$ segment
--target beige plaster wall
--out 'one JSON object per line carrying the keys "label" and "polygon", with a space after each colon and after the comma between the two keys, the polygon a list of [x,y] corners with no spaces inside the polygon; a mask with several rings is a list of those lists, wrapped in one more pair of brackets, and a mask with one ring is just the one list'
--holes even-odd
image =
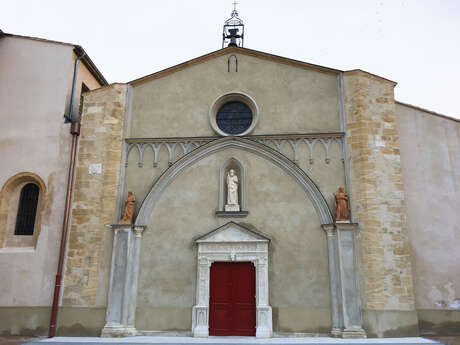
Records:
{"label": "beige plaster wall", "polygon": [[6,248],[0,249],[0,271],[3,277],[7,277],[0,286],[0,306],[50,306],[56,270],[59,240],[62,221],[71,138],[68,125],[64,124],[63,117],[65,110],[67,97],[70,90],[72,74],[72,47],[4,36],[0,41],[0,113],[3,120],[0,129],[0,150],[2,158],[0,173],[0,187],[11,177],[22,172],[31,172],[37,175],[45,182],[47,189],[44,206],[41,211],[41,231],[36,246],[22,249]]}
{"label": "beige plaster wall", "polygon": [[[142,330],[191,330],[191,308],[195,302],[196,253],[191,239],[223,224],[230,219],[217,218],[214,213],[218,206],[218,176],[220,165],[231,156],[240,159],[247,170],[247,203],[250,215],[240,220],[273,237],[271,260],[270,296],[274,310],[274,327],[276,331],[299,332],[328,332],[330,327],[330,306],[328,284],[326,241],[313,207],[294,180],[269,162],[248,153],[232,149],[221,152],[205,159],[186,171],[165,190],[143,240],[136,327]],[[336,74],[303,69],[238,53],[238,73],[227,71],[227,56],[221,56],[162,77],[133,86],[130,104],[131,129],[127,137],[160,137],[215,136],[208,120],[209,107],[216,98],[231,91],[241,91],[254,98],[260,109],[260,120],[252,134],[265,134],[331,132],[340,131],[338,108],[338,87]],[[341,145],[335,141],[330,147],[328,161],[321,142],[315,146],[311,162],[307,147],[299,143],[297,155],[298,165],[307,172],[323,193],[332,209],[333,194],[345,181]],[[154,182],[168,167],[168,152],[164,145],[160,151],[158,167],[153,167],[153,151],[145,149],[143,165],[138,167],[138,154],[136,148],[130,152],[126,167],[125,190],[133,190],[137,198],[137,211]],[[294,159],[289,143],[285,142],[281,150],[289,158]],[[175,150],[174,162],[183,155],[179,146]],[[296,278],[297,274],[306,276],[301,279]],[[297,283],[285,285],[289,280]]]}
{"label": "beige plaster wall", "polygon": [[[235,149],[225,149],[203,159],[186,170],[171,183],[162,194],[144,234],[142,242],[136,325],[138,330],[191,330],[191,308],[195,304],[196,250],[192,239],[232,220],[253,227],[272,238],[269,251],[269,277],[270,303],[273,308],[274,330],[294,332],[329,332],[331,324],[327,245],[325,236],[312,203],[293,178],[270,162],[253,154]],[[250,215],[239,219],[217,218],[214,214],[218,204],[219,169],[230,156],[239,159],[246,170],[246,204]]]}
{"label": "beige plaster wall", "polygon": [[[57,260],[64,207],[71,141],[68,124],[64,124],[63,114],[67,111],[70,95],[73,71],[73,46],[43,42],[19,37],[5,36],[0,41],[0,115],[2,122],[0,129],[0,150],[2,161],[0,172],[0,188],[13,176],[25,172],[34,174],[44,181],[46,189],[44,193],[39,215],[41,223],[39,235],[35,243],[26,247],[14,247],[15,241],[0,244],[0,271],[3,281],[0,285],[0,306],[9,307],[0,309],[0,320],[7,320],[17,313],[22,315],[12,329],[10,323],[0,321],[0,332],[20,334],[46,330],[49,317],[36,317],[35,311],[26,307],[50,307],[57,265]],[[97,87],[92,77],[82,68],[79,78],[90,87]],[[18,306],[22,306],[14,312],[10,311]],[[76,98],[78,110],[79,94]],[[0,232],[7,231],[1,227]]]}
{"label": "beige plaster wall", "polygon": [[339,130],[337,74],[305,69],[240,53],[236,53],[238,60],[238,72],[228,72],[227,63],[229,55],[219,56],[199,64],[193,65],[160,78],[137,84],[133,87],[132,112],[132,129],[129,136],[134,137],[210,136],[215,134],[208,122],[208,112],[213,102],[222,95],[234,91],[244,92],[253,98],[260,108],[260,120],[252,134],[331,132]]}
{"label": "beige plaster wall", "polygon": [[454,322],[460,330],[460,252],[458,248],[460,241],[460,215],[459,211],[460,198],[460,121],[441,117],[419,109],[401,104],[396,104],[396,117],[400,130],[401,161],[406,199],[409,237],[414,274],[416,308],[423,311],[419,315],[424,328],[431,327],[428,322],[440,328],[445,327],[448,322]]}

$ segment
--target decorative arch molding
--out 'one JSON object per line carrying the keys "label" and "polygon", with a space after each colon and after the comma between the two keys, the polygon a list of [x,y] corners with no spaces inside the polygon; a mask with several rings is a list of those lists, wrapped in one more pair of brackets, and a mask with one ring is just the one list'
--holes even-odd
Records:
{"label": "decorative arch molding", "polygon": [[[9,178],[5,183],[0,191],[0,248],[7,246],[22,247],[35,247],[40,232],[41,224],[41,212],[45,202],[46,186],[43,180],[36,174],[29,172],[21,172]],[[16,219],[18,209],[18,200],[22,187],[29,183],[35,183],[39,188],[39,194],[33,237],[23,236],[18,236],[19,240],[10,245],[5,242],[13,238]]]}
{"label": "decorative arch molding", "polygon": [[268,160],[285,171],[297,181],[310,199],[318,215],[321,224],[329,224],[333,223],[333,219],[332,214],[326,201],[319,189],[309,176],[299,167],[284,155],[265,145],[245,138],[231,136],[214,140],[198,148],[183,156],[164,172],[153,186],[142,204],[135,222],[136,225],[146,225],[153,210],[162,193],[169,184],[187,168],[202,159],[221,150],[229,148],[235,148],[256,154],[258,156]]}

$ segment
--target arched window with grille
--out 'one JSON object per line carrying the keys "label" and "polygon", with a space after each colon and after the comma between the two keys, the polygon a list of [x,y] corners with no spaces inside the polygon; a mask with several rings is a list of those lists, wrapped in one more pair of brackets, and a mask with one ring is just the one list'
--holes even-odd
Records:
{"label": "arched window with grille", "polygon": [[40,187],[33,183],[27,183],[21,190],[19,200],[18,210],[16,220],[15,230],[14,235],[33,235],[34,231],[35,222],[39,197],[39,193]]}

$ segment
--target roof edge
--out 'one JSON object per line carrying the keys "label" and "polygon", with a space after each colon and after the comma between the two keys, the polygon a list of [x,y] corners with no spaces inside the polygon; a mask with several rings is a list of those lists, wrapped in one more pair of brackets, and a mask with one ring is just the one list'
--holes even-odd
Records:
{"label": "roof edge", "polygon": [[344,71],[343,74],[345,75],[349,75],[358,74],[360,73],[365,75],[370,78],[380,80],[391,84],[394,86],[398,85],[396,84],[398,83],[394,81],[380,76],[360,69],[354,69],[352,70]]}
{"label": "roof edge", "polygon": [[52,40],[36,37],[23,35],[8,33],[4,33],[4,36],[10,37],[14,37],[26,39],[43,42],[46,43],[50,43],[68,46],[77,46],[76,44],[65,42]]}
{"label": "roof edge", "polygon": [[74,51],[77,55],[78,56],[82,56],[81,60],[86,67],[90,72],[102,86],[107,86],[108,84],[107,80],[105,78],[94,63],[86,52],[82,47],[78,45],[74,45]]}
{"label": "roof edge", "polygon": [[127,83],[115,82],[100,87],[92,90],[87,91],[81,94],[84,96],[89,94],[99,92],[108,89],[112,87],[119,86],[124,86],[128,85]]}
{"label": "roof edge", "polygon": [[260,51],[247,48],[230,46],[232,47],[226,47],[184,62],[170,67],[127,82],[133,86],[141,84],[150,80],[157,79],[192,66],[202,63],[216,57],[232,53],[240,53],[268,60],[274,61],[301,68],[308,69],[313,69],[328,73],[332,73],[337,74],[343,72],[340,70],[334,69],[301,61],[267,53]]}
{"label": "roof edge", "polygon": [[3,35],[0,34],[0,38],[3,37],[13,37],[32,40],[40,42],[55,44],[62,45],[74,48],[74,52],[75,52],[77,56],[83,56],[81,59],[90,72],[102,86],[107,86],[108,82],[93,62],[89,56],[86,52],[81,46],[76,44],[58,41],[29,36],[7,33],[2,33]]}
{"label": "roof edge", "polygon": [[406,103],[398,101],[395,100],[395,103],[401,105],[406,106],[412,108],[416,110],[422,111],[428,114],[439,117],[449,120],[455,121],[460,123],[460,119],[450,116],[438,113],[421,107]]}

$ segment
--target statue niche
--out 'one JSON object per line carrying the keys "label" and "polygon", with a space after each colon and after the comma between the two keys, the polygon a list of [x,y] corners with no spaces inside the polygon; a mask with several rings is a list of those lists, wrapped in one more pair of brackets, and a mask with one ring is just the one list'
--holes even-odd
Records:
{"label": "statue niche", "polygon": [[217,212],[218,216],[225,216],[225,214],[229,215],[233,213],[237,213],[237,216],[243,216],[247,214],[245,210],[245,197],[244,193],[245,183],[245,173],[244,168],[240,161],[232,157],[227,160],[220,168],[219,195],[219,204]]}

